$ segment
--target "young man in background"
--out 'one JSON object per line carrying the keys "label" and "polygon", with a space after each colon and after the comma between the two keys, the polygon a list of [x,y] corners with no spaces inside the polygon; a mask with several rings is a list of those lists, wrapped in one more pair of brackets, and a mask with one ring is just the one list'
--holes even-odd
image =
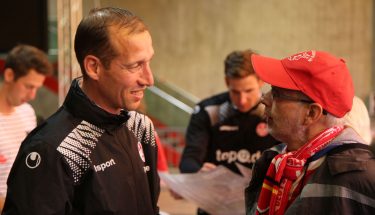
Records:
{"label": "young man in background", "polygon": [[21,143],[29,132],[36,127],[36,117],[34,109],[28,102],[35,99],[37,91],[43,84],[46,76],[52,74],[52,66],[49,61],[47,55],[42,51],[35,47],[27,45],[16,45],[8,54],[5,61],[2,84],[0,88],[0,176],[0,212],[3,206],[7,188],[6,182],[12,165],[15,159]]}

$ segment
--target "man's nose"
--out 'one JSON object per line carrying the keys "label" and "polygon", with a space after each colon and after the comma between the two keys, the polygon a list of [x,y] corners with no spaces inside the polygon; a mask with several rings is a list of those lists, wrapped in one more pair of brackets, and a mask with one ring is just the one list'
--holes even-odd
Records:
{"label": "man's nose", "polygon": [[149,63],[148,62],[144,68],[144,70],[142,76],[142,81],[144,82],[143,84],[147,86],[151,86],[154,85],[154,80],[151,68]]}
{"label": "man's nose", "polygon": [[30,89],[29,93],[28,91],[27,99],[30,101],[35,99],[36,97],[37,92],[37,88],[32,88],[34,89]]}
{"label": "man's nose", "polygon": [[239,102],[241,105],[245,105],[247,103],[247,99],[248,100],[246,95],[244,94],[240,94]]}

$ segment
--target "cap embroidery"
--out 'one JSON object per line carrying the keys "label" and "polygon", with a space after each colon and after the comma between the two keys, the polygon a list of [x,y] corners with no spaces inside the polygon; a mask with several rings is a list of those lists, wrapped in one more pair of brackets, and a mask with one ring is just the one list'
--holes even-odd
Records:
{"label": "cap embroidery", "polygon": [[[296,61],[301,59],[305,59],[310,62],[312,62],[316,55],[316,51],[314,50],[310,51],[309,51],[296,54],[289,57],[288,56],[288,60],[292,61]],[[311,55],[310,53],[311,51]]]}

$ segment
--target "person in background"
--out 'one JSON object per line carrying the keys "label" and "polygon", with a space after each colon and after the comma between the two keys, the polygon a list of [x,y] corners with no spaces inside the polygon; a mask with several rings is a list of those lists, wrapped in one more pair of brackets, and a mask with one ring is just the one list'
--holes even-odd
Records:
{"label": "person in background", "polygon": [[[264,110],[264,106],[260,104],[262,82],[255,73],[252,66],[250,57],[254,52],[249,50],[231,52],[225,59],[225,82],[229,91],[205,99],[196,105],[188,126],[186,136],[186,145],[183,151],[179,168],[182,173],[192,173],[200,171],[207,171],[214,168],[218,165],[223,165],[239,175],[241,173],[235,164],[238,163],[250,168],[261,155],[262,151],[275,145],[278,142],[268,134],[267,127],[262,117]],[[199,209],[198,214],[205,214],[207,213]]]}
{"label": "person in background", "polygon": [[153,124],[149,118],[135,111],[143,98],[145,89],[154,82],[150,64],[154,51],[149,30],[141,19],[126,9],[107,7],[106,8],[92,9],[86,17],[81,20],[75,35],[74,48],[83,75],[73,81],[63,104],[58,111],[30,133],[22,144],[8,179],[8,189],[3,214],[27,214],[31,215],[42,214],[113,214],[130,215],[159,214],[157,205],[160,189],[159,179],[156,168],[157,152]]}
{"label": "person in background", "polygon": [[365,104],[364,103],[359,97],[355,96],[354,95],[353,101],[353,105],[351,111],[345,115],[344,120],[345,120],[345,124],[353,128],[363,139],[365,144],[370,145],[372,141],[371,129],[369,112],[368,111]]}
{"label": "person in background", "polygon": [[37,91],[43,84],[47,75],[51,75],[53,69],[51,64],[48,59],[47,55],[41,50],[33,46],[21,44],[14,47],[8,54],[5,60],[5,66],[2,74],[3,76],[2,84],[0,88],[0,176],[0,211],[2,210],[7,188],[6,183],[11,167],[15,159],[20,146],[27,134],[36,127],[36,115],[34,110],[28,102],[35,99]]}
{"label": "person in background", "polygon": [[255,203],[247,195],[251,194],[256,191],[257,186],[252,186],[254,180],[260,181],[254,174],[249,186],[255,190],[247,189],[245,194],[247,214],[370,214],[374,214],[375,190],[375,159],[368,146],[360,135],[352,128],[347,126],[344,117],[352,108],[354,89],[351,77],[344,60],[337,58],[326,52],[312,50],[310,51],[302,52],[280,60],[258,55],[252,55],[252,61],[255,71],[261,79],[270,84],[272,88],[262,99],[262,103],[266,106],[265,113],[269,130],[272,136],[281,141],[282,143],[271,158],[267,157],[268,163],[263,162],[261,166],[265,168],[264,175],[257,174],[264,179]]}

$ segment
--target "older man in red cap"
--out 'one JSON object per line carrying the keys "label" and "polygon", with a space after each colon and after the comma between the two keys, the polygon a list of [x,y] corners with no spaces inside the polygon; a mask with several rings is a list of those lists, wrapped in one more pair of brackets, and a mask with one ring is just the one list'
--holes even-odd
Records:
{"label": "older man in red cap", "polygon": [[[280,151],[267,158],[259,160],[260,166],[264,167],[262,174],[255,172],[246,193],[248,200],[248,196],[258,192],[256,203],[247,201],[247,214],[255,213],[260,214],[375,214],[375,161],[374,156],[361,138],[352,128],[343,126],[342,117],[351,110],[354,93],[352,80],[344,60],[335,57],[328,53],[319,51],[305,51],[280,60],[258,55],[252,55],[252,61],[255,71],[261,79],[270,84],[273,88],[262,98],[262,103],[266,106],[265,111],[270,134],[284,143],[284,147],[279,147]],[[259,177],[263,181],[263,185],[259,185]]]}

